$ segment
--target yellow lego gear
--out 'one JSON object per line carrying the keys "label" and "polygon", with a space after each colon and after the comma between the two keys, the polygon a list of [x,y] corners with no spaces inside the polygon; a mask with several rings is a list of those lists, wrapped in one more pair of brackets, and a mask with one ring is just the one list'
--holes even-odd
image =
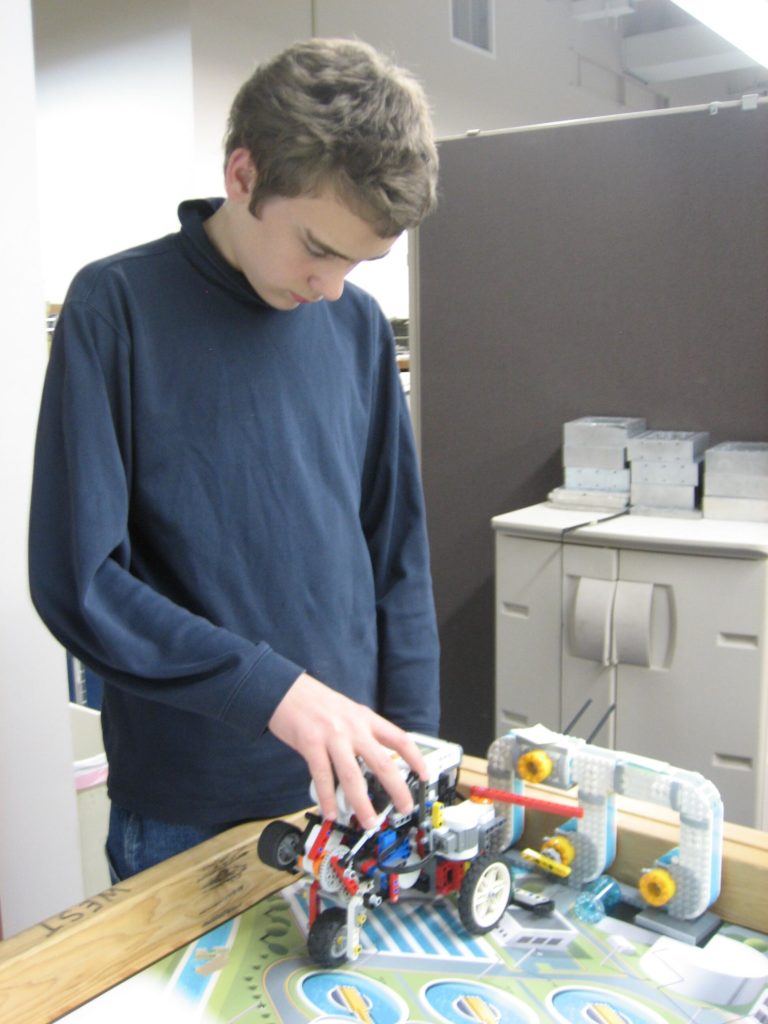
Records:
{"label": "yellow lego gear", "polygon": [[655,868],[647,871],[640,878],[638,886],[640,893],[645,901],[652,907],[663,907],[674,897],[676,890],[676,882],[665,868]]}
{"label": "yellow lego gear", "polygon": [[516,767],[518,776],[527,782],[540,783],[547,779],[553,770],[553,761],[544,750],[533,749],[524,753],[518,758]]}
{"label": "yellow lego gear", "polygon": [[563,835],[559,834],[548,838],[542,843],[541,852],[551,857],[557,857],[564,866],[569,866],[573,862],[575,855],[575,848],[568,838]]}

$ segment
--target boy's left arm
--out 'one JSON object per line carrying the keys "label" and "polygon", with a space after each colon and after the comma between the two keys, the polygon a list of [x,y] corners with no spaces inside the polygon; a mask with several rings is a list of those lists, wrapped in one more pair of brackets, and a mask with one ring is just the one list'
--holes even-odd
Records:
{"label": "boy's left arm", "polygon": [[361,515],[371,555],[377,599],[377,619],[379,642],[379,713],[404,728],[436,735],[439,725],[439,648],[422,486],[410,416],[391,346],[383,346],[377,395],[364,476]]}

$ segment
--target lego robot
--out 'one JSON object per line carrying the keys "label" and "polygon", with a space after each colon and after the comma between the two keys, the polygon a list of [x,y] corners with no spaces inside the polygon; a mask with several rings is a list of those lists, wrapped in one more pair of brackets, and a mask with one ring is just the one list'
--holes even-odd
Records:
{"label": "lego robot", "polygon": [[464,927],[472,934],[484,934],[498,923],[510,902],[513,887],[508,865],[500,855],[505,821],[489,800],[457,799],[456,788],[463,749],[459,745],[422,735],[414,735],[430,772],[426,782],[419,781],[399,757],[400,767],[412,790],[414,809],[408,816],[397,813],[372,773],[365,771],[379,824],[368,831],[360,830],[340,791],[337,795],[340,812],[338,820],[325,820],[310,811],[304,831],[287,821],[274,821],[266,826],[259,840],[258,855],[269,866],[297,874],[303,872],[310,877],[308,953],[321,966],[332,967],[357,958],[361,949],[360,933],[369,909],[387,902],[394,903],[406,894],[431,898],[457,893],[459,916]]}

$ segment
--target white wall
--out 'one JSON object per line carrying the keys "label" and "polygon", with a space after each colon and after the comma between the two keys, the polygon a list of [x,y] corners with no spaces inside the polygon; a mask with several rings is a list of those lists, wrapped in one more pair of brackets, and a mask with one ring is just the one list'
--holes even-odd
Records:
{"label": "white wall", "polygon": [[175,210],[179,200],[191,193],[194,176],[194,137],[190,27],[186,0],[133,0],[129,5],[111,0],[36,0],[34,7],[38,105],[39,193],[43,238],[45,295],[49,301],[60,302],[73,275],[87,261],[177,229]]}
{"label": "white wall", "polygon": [[236,91],[258,62],[278,52],[295,40],[310,37],[312,29],[311,4],[305,0],[230,0],[214,4],[208,0],[191,0],[191,22],[195,149],[194,168],[194,195],[221,195],[222,167],[222,143],[227,115]]}
{"label": "white wall", "polygon": [[35,192],[34,75],[29,0],[6,0],[0,7],[0,95],[14,99],[3,103],[2,130],[5,143],[0,149],[0,188],[7,198],[3,221],[4,244],[0,248],[0,307],[2,311],[0,426],[3,508],[0,563],[0,652],[0,902],[2,934],[6,937],[82,898],[72,754],[68,728],[67,689],[63,653],[38,620],[28,596],[26,564],[27,512],[38,398],[47,356],[39,229]]}

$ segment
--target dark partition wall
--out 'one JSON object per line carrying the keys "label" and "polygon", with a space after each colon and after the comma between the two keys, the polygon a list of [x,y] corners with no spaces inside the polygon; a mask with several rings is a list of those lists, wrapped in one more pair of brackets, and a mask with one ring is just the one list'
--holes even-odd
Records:
{"label": "dark partition wall", "polygon": [[718,440],[768,440],[768,104],[751,109],[734,106],[557,125],[442,142],[441,208],[420,228],[418,250],[419,401],[422,459],[443,657],[443,736],[460,741],[469,753],[484,754],[493,736],[493,543],[490,516],[542,500],[561,481],[560,452],[562,422],[587,414],[644,416],[653,429],[706,429]]}

